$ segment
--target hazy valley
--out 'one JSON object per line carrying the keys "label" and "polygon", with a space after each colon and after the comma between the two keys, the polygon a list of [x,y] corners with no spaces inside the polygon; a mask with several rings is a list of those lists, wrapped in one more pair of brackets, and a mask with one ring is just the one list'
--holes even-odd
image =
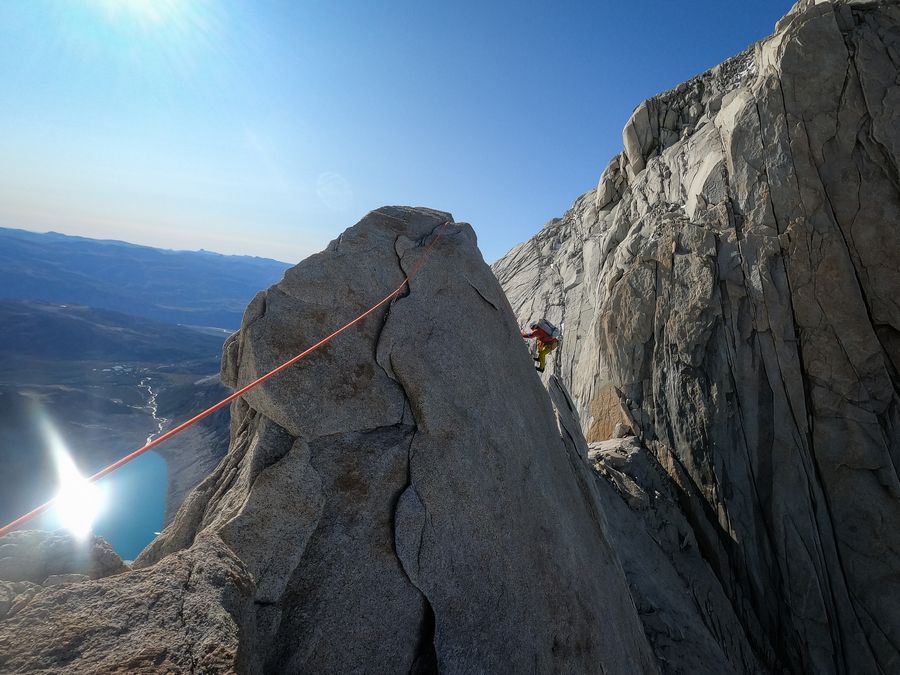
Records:
{"label": "hazy valley", "polygon": [[[0,229],[0,298],[0,385],[0,455],[6,466],[0,477],[0,520],[7,522],[53,495],[56,475],[50,449],[55,432],[64,443],[83,473],[91,473],[142,445],[152,436],[227,395],[217,376],[223,341],[239,323],[240,310],[259,288],[278,280],[285,265],[272,260],[161,250],[127,244]],[[227,448],[228,411],[224,409],[158,450],[168,465],[170,479],[165,503],[168,512],[177,507],[187,490],[216,463]],[[120,539],[132,550],[147,541],[161,522]],[[164,476],[157,469],[153,491],[166,491]],[[150,508],[149,520],[159,520],[158,509]]]}

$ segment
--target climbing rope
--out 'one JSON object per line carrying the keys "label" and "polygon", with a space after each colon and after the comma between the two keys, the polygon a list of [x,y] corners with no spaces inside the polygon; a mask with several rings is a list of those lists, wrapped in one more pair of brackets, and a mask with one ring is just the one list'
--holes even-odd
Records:
{"label": "climbing rope", "polygon": [[[300,353],[236,391],[227,397],[149,442],[89,477],[87,482],[95,482],[187,429],[235,400],[244,394],[305,358],[398,296],[423,266],[431,252],[443,235],[443,228],[451,223],[445,221],[433,231],[434,237],[410,273],[406,275],[401,284],[394,290],[361,314]],[[56,502],[54,498],[23,515],[0,529],[0,538],[49,509]]]}

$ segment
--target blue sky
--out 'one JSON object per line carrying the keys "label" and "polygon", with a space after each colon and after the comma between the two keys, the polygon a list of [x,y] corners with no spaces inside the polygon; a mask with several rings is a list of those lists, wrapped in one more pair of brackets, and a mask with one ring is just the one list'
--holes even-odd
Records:
{"label": "blue sky", "polygon": [[0,225],[125,240],[157,246],[260,255],[293,262],[319,249],[367,212],[384,204],[424,205],[446,210],[474,225],[486,258],[492,261],[564,211],[580,193],[593,186],[610,157],[621,149],[621,128],[638,102],[710,67],[772,31],[775,21],[790,8],[790,0],[672,2],[668,0],[617,2],[477,2],[257,0],[1,0],[0,13]]}

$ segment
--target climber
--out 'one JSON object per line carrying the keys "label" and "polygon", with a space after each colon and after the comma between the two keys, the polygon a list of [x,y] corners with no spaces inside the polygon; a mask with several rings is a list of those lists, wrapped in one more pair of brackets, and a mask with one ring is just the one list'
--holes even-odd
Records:
{"label": "climber", "polygon": [[544,372],[547,356],[558,347],[562,339],[562,331],[544,318],[530,324],[531,332],[522,332],[521,336],[527,339],[536,339],[537,355],[532,358],[537,362],[536,368],[538,372]]}

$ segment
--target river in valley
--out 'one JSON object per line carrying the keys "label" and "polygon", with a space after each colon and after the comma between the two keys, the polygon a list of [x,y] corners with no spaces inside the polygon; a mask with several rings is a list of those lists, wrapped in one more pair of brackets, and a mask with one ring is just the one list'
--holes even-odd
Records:
{"label": "river in valley", "polygon": [[[126,560],[133,560],[163,526],[168,478],[166,461],[154,451],[149,451],[101,480],[97,483],[102,495],[103,505],[95,522],[93,532],[108,540],[119,555]],[[144,407],[151,417],[150,426],[145,443],[149,442],[163,431],[168,420],[158,416],[157,390],[153,386],[152,377],[143,377],[138,385],[147,401]],[[38,529],[56,529],[61,527],[61,516],[52,509],[36,520],[32,526]],[[122,448],[122,455],[126,454],[136,448]]]}

